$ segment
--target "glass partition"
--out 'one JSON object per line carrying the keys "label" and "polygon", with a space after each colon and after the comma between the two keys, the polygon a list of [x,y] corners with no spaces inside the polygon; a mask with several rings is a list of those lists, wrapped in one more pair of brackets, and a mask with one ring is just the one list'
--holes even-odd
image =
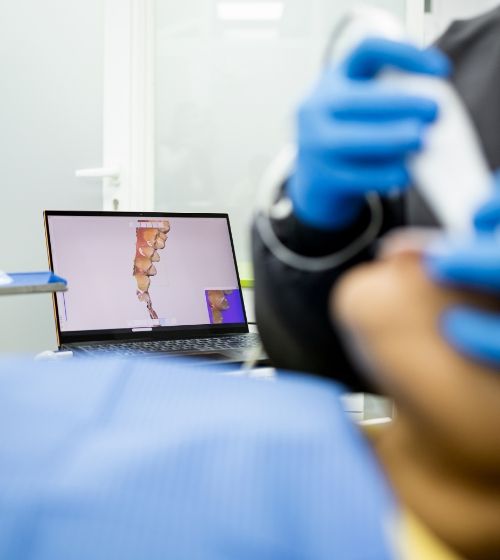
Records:
{"label": "glass partition", "polygon": [[[292,138],[293,109],[311,85],[320,67],[321,56],[327,37],[343,12],[353,4],[347,0],[334,2],[328,0],[244,1],[216,0],[156,0],[156,209],[163,211],[229,212],[231,218],[238,260],[249,261],[249,228],[252,208],[262,173],[283,144]],[[389,9],[405,21],[407,3],[403,0],[379,0],[370,4]]]}

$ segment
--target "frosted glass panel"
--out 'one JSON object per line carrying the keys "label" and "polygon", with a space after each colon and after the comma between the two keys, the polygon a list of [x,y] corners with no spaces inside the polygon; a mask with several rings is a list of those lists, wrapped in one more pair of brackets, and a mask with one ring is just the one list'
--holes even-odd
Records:
{"label": "frosted glass panel", "polygon": [[[102,161],[102,89],[104,15],[102,0],[0,0],[0,65],[3,79],[0,89],[0,152],[2,187],[0,230],[0,269],[15,271],[48,269],[41,212],[45,209],[98,209],[102,207],[100,185],[78,182],[74,177],[75,168],[93,167]],[[55,347],[55,337],[51,299],[49,295],[0,297],[0,352],[38,351]]]}
{"label": "frosted glass panel", "polygon": [[[267,13],[255,13],[255,2],[243,2],[254,15],[233,8],[239,2],[208,0],[156,0],[157,39],[156,54],[156,208],[165,211],[228,211],[232,222],[238,259],[244,261],[249,259],[249,227],[251,211],[262,172],[283,144],[291,138],[293,109],[310,86],[320,67],[321,53],[328,35],[343,11],[354,4],[348,1],[314,0],[290,0],[283,2],[266,2],[282,8],[275,11],[268,8]],[[404,19],[406,2],[380,0],[370,3],[388,9]]]}

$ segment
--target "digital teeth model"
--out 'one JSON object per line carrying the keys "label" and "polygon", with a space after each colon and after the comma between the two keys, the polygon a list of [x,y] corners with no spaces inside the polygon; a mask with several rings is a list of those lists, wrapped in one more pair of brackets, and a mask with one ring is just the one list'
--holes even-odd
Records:
{"label": "digital teeth model", "polygon": [[230,306],[226,296],[232,293],[232,290],[209,290],[208,293],[208,299],[210,307],[212,312],[213,322],[216,324],[220,324],[224,322],[223,311],[228,310]]}
{"label": "digital teeth model", "polygon": [[157,270],[153,263],[160,262],[160,256],[158,251],[165,247],[170,229],[170,224],[167,220],[157,223],[154,228],[149,221],[139,221],[139,225],[136,229],[136,250],[133,269],[133,275],[137,284],[137,296],[140,301],[146,304],[151,319],[157,320],[158,316],[153,307],[149,291],[151,281],[151,277],[157,275]]}

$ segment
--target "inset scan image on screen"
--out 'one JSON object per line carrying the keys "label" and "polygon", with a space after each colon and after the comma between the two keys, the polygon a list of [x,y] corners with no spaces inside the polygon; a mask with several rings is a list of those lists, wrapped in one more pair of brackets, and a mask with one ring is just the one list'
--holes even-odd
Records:
{"label": "inset scan image on screen", "polygon": [[239,289],[213,289],[205,291],[205,295],[211,324],[224,324],[241,323],[245,321],[245,317],[242,302],[241,293]]}

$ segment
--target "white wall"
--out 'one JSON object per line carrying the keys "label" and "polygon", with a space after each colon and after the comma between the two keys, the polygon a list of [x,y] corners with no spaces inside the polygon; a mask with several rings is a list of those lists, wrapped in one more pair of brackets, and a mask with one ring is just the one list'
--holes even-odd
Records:
{"label": "white wall", "polygon": [[[42,217],[42,209],[100,209],[100,184],[80,184],[74,178],[74,169],[95,166],[102,161],[102,83],[104,14],[102,0],[0,0],[0,171],[1,190],[0,223],[0,269],[13,271],[47,269]],[[0,352],[36,351],[53,347],[55,343],[51,298],[47,295],[0,297]]]}

